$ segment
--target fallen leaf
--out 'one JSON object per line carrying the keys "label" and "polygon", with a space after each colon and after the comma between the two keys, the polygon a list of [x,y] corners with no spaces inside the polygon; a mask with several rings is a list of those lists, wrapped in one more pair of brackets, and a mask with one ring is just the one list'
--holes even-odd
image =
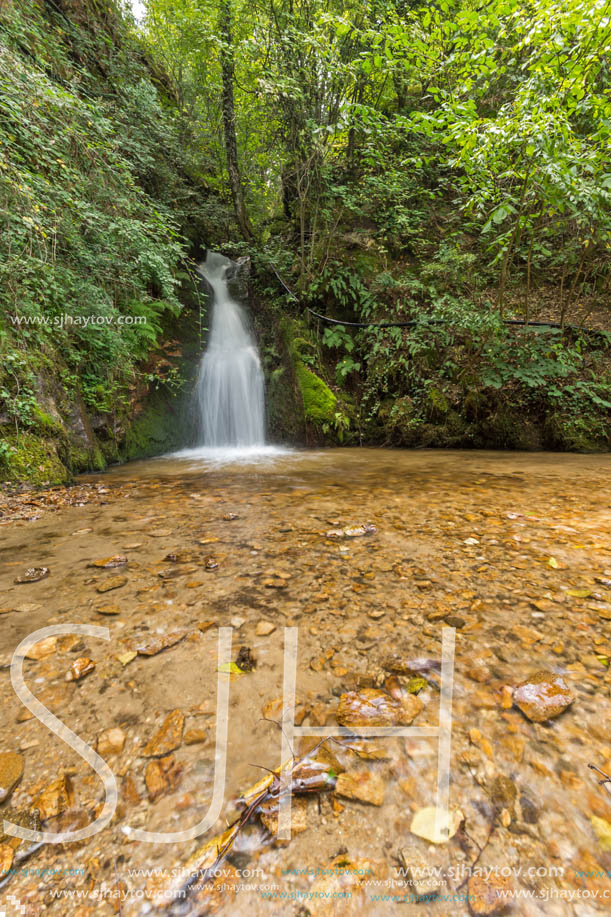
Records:
{"label": "fallen leaf", "polygon": [[438,809],[434,806],[419,809],[413,817],[410,827],[410,832],[435,844],[447,843],[455,835],[464,819],[463,813],[458,809],[451,809],[445,814],[441,815],[438,827],[436,823]]}

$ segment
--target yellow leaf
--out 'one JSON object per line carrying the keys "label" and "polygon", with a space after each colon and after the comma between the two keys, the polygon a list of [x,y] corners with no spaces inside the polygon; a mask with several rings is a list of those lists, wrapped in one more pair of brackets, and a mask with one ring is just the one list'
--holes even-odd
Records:
{"label": "yellow leaf", "polygon": [[558,565],[559,566],[557,561],[554,557],[550,557],[547,562],[548,566],[554,569],[558,569]]}
{"label": "yellow leaf", "polygon": [[573,597],[578,598],[586,598],[592,595],[592,590],[587,588],[580,589],[569,589],[565,590],[567,594]]}

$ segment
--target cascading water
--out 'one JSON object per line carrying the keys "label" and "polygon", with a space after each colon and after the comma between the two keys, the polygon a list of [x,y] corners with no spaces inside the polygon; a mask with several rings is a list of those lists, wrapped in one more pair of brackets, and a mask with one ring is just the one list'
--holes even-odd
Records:
{"label": "cascading water", "polygon": [[265,437],[264,381],[258,352],[243,309],[230,295],[228,287],[229,274],[235,267],[235,263],[218,253],[208,252],[205,261],[198,269],[214,291],[211,329],[207,348],[202,358],[198,375],[196,393],[201,421],[200,443],[205,447],[222,448],[254,448],[264,446]]}

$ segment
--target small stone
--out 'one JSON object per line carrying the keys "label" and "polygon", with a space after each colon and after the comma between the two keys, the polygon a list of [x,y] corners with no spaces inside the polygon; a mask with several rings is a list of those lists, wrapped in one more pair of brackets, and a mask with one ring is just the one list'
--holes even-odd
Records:
{"label": "small stone", "polygon": [[241,628],[247,620],[238,616],[233,616],[230,621],[231,626],[237,629]]}
{"label": "small stone", "polygon": [[375,609],[368,612],[368,617],[374,620],[379,620],[385,616],[386,612],[382,609]]}
{"label": "small stone", "polygon": [[574,696],[561,676],[553,673],[543,671],[536,673],[530,678],[519,685],[513,693],[513,702],[532,722],[543,722],[559,715],[567,709],[574,701]]}
{"label": "small stone", "polygon": [[169,529],[159,528],[151,530],[148,534],[153,537],[166,537],[170,536],[173,532]]}
{"label": "small stone", "polygon": [[[302,797],[294,797],[291,803],[291,834],[299,834],[308,829],[307,814],[307,800]],[[278,804],[276,800],[271,800],[264,803],[258,807],[257,811],[262,822],[272,836],[276,836],[278,829]]]}
{"label": "small stone", "polygon": [[33,645],[25,654],[26,658],[38,661],[50,655],[55,651],[57,643],[57,636],[50,636]]}
{"label": "small stone", "polygon": [[36,796],[32,802],[32,808],[38,810],[42,821],[61,814],[69,808],[74,807],[74,794],[69,776],[63,776],[58,778],[51,783]]}
{"label": "small stone", "polygon": [[108,569],[124,566],[127,562],[125,555],[118,554],[110,557],[94,561],[89,565],[97,568]]}
{"label": "small stone", "polygon": [[118,605],[114,604],[104,604],[106,605],[96,606],[95,611],[99,614],[111,616],[112,615],[118,615],[121,613],[121,609]]}
{"label": "small stone", "polygon": [[465,620],[459,616],[453,615],[448,615],[445,619],[445,623],[450,627],[460,629],[465,626]]}
{"label": "small stone", "polygon": [[239,518],[238,514],[230,512],[225,514],[222,517],[224,521],[233,521]]}
{"label": "small stone", "polygon": [[167,716],[162,725],[141,751],[141,755],[145,757],[156,757],[165,755],[174,750],[181,744],[185,718],[183,713],[179,710],[174,710]]}
{"label": "small stone", "polygon": [[352,691],[341,695],[337,712],[337,721],[340,725],[352,727],[375,725],[383,726],[400,725],[408,726],[423,708],[423,703],[416,695],[408,694],[398,700],[377,689],[362,689],[358,692]]}
{"label": "small stone", "polygon": [[271,622],[262,620],[257,624],[256,631],[256,636],[268,636],[276,630],[276,625]]}
{"label": "small stone", "polygon": [[121,786],[121,798],[128,806],[137,805],[140,801],[140,797],[134,777],[129,774],[123,778]]}
{"label": "small stone", "polygon": [[200,632],[204,633],[214,626],[215,626],[215,622],[211,621],[203,621],[198,624],[198,628]]}
{"label": "small stone", "polygon": [[206,729],[202,728],[193,728],[188,730],[184,734],[184,743],[187,745],[192,745],[206,742],[208,734]]}
{"label": "small stone", "polygon": [[66,681],[77,681],[81,679],[91,672],[92,672],[95,667],[95,662],[88,657],[80,657],[74,661],[65,677]]}
{"label": "small stone", "polygon": [[479,876],[471,876],[468,881],[469,907],[473,915],[493,915],[501,912],[506,908],[508,899],[505,893],[510,889],[510,877],[502,876],[492,873],[486,878]]}
{"label": "small stone", "polygon": [[458,809],[449,809],[446,816],[442,815],[438,825],[437,818],[437,809],[434,805],[420,809],[414,815],[410,827],[410,832],[435,844],[447,843],[453,837],[464,820],[464,814]]}
{"label": "small stone", "polygon": [[11,868],[14,856],[14,851],[12,847],[7,844],[0,844],[0,877],[6,874]]}
{"label": "small stone", "polygon": [[145,782],[150,802],[152,802],[169,789],[174,788],[178,783],[180,779],[182,771],[182,767],[177,763],[174,755],[171,754],[166,757],[149,762],[145,771]]}
{"label": "small stone", "polygon": [[130,662],[138,656],[137,652],[133,651],[127,651],[127,652],[120,654],[115,657],[124,667]]}
{"label": "small stone", "polygon": [[116,577],[111,577],[106,580],[97,587],[97,593],[103,593],[123,587],[128,582],[128,578],[125,576],[114,576]]}
{"label": "small stone", "polygon": [[124,746],[126,738],[124,731],[118,727],[113,727],[102,732],[98,738],[97,743],[97,751],[101,756],[105,758],[112,755],[120,754]]}
{"label": "small stone", "polygon": [[24,756],[16,752],[0,752],[0,803],[5,801],[10,795],[22,776],[24,768]]}
{"label": "small stone", "polygon": [[338,775],[335,791],[336,795],[377,806],[381,806],[384,800],[385,788],[384,780],[378,775],[365,770],[358,772],[346,772]]}
{"label": "small stone", "polygon": [[46,567],[33,567],[27,569],[24,574],[22,574],[14,579],[15,584],[25,584],[37,582],[49,576],[50,572],[50,569]]}
{"label": "small stone", "polygon": [[184,639],[187,634],[187,630],[178,630],[173,632],[155,637],[147,643],[141,643],[134,647],[138,654],[149,656],[155,655],[167,648],[172,646]]}

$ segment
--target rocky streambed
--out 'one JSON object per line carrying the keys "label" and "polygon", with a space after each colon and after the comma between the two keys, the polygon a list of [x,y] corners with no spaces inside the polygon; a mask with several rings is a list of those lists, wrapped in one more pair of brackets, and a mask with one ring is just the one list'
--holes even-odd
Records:
{"label": "rocky streambed", "polygon": [[[134,463],[64,488],[0,498],[0,657],[3,697],[0,757],[0,811],[7,822],[51,832],[84,829],[104,812],[104,785],[91,766],[18,699],[11,682],[10,662],[19,643],[40,628],[67,626],[36,641],[22,658],[25,684],[37,699],[108,764],[116,780],[119,801],[106,828],[78,842],[57,844],[0,836],[0,902],[30,914],[313,914],[594,914],[608,910],[611,893],[611,755],[610,743],[611,569],[608,456],[365,450],[333,450],[319,453],[287,453],[239,464],[173,458]],[[449,809],[446,837],[436,836],[435,821],[442,638],[444,627],[455,633]],[[221,813],[202,836],[168,843],[145,843],[135,833],[184,831],[204,820],[214,796],[218,680],[228,686],[227,772]],[[290,759],[283,758],[284,628],[298,628],[294,723],[313,732],[332,728],[343,735],[296,738]],[[292,838],[278,839],[278,799],[291,793]],[[422,735],[364,738],[363,727],[420,728]],[[219,628],[233,628],[229,660],[219,657]],[[108,639],[81,632],[84,625],[108,628]]]}

